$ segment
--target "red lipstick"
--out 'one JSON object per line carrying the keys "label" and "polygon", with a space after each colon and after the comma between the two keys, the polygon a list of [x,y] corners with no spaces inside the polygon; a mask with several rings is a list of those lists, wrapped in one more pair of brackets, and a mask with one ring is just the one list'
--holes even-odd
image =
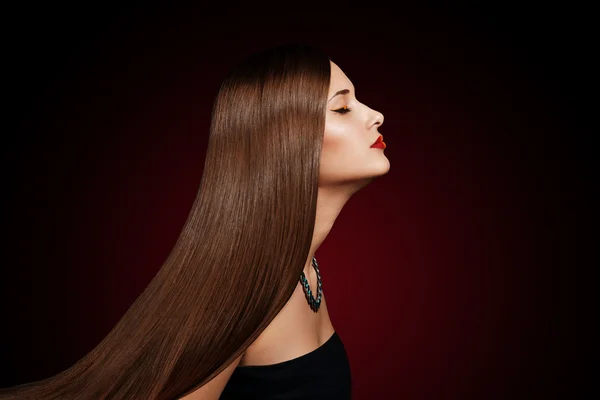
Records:
{"label": "red lipstick", "polygon": [[384,143],[383,140],[383,135],[380,134],[376,141],[369,147],[374,148],[378,148],[385,149],[386,147],[385,141]]}

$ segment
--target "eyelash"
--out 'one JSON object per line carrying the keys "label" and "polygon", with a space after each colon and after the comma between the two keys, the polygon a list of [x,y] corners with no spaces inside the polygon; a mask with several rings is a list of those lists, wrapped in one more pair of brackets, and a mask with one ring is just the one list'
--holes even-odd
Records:
{"label": "eyelash", "polygon": [[332,110],[335,112],[342,114],[342,115],[347,113],[351,111],[351,108],[345,106],[341,108],[336,110]]}

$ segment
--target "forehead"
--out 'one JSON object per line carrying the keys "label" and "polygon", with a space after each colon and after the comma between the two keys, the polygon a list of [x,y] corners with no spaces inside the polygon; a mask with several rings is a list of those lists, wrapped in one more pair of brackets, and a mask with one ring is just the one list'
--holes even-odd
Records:
{"label": "forehead", "polygon": [[352,90],[353,86],[351,82],[338,65],[331,61],[330,60],[331,68],[331,74],[330,81],[329,94],[332,95],[339,90],[344,89],[348,89]]}

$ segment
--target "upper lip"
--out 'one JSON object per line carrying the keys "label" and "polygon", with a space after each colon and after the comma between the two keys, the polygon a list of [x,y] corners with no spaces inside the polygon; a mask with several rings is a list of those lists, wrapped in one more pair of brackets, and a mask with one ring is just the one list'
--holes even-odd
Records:
{"label": "upper lip", "polygon": [[377,139],[371,146],[372,146],[383,141],[383,135],[379,134],[378,138]]}

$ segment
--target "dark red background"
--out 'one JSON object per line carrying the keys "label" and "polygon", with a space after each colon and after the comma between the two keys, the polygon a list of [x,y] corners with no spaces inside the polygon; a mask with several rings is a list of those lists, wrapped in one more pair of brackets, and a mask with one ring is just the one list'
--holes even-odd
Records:
{"label": "dark red background", "polygon": [[354,82],[359,100],[385,114],[384,133],[391,170],[350,199],[317,254],[332,322],[346,344],[352,368],[355,399],[484,399],[581,398],[592,389],[591,368],[597,365],[597,274],[593,260],[597,245],[592,236],[592,149],[583,119],[591,50],[585,10],[503,4],[495,8],[405,6],[396,10],[370,2],[342,3],[314,6],[307,3],[281,3],[262,9],[225,4],[224,9],[139,7],[123,8],[68,6],[23,7],[5,15],[9,23],[4,40],[6,114],[3,132],[3,227],[1,387],[49,377],[70,366],[100,342],[153,277],[174,245],[195,197],[202,174],[212,102],[225,72],[241,57],[270,45],[296,40],[321,46]]}

